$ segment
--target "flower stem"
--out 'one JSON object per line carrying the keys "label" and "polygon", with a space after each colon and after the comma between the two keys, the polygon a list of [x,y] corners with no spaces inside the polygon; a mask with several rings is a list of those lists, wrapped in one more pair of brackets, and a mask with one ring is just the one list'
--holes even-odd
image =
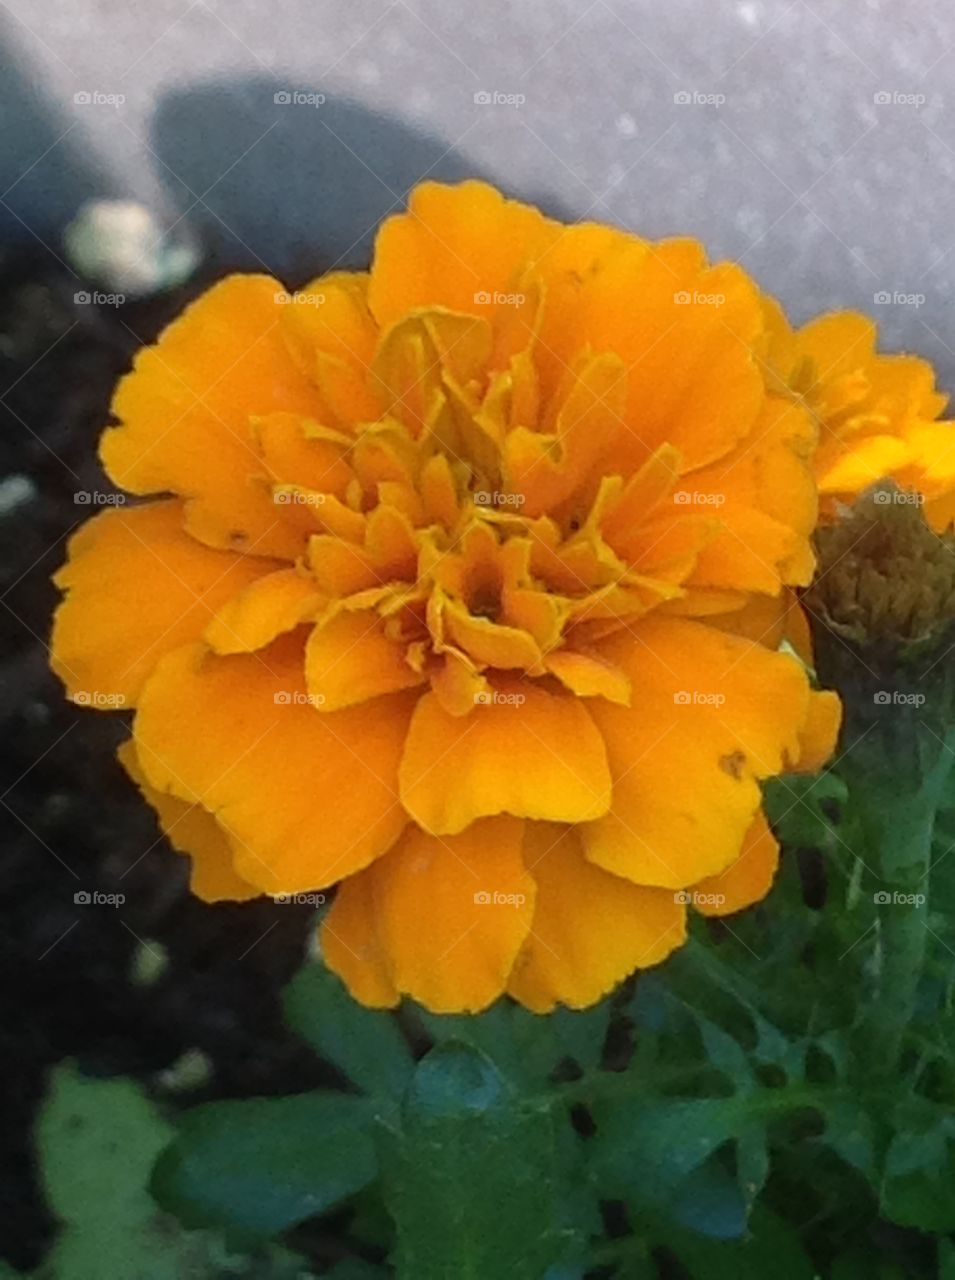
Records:
{"label": "flower stem", "polygon": [[879,951],[876,993],[861,1024],[861,1060],[868,1075],[879,1079],[896,1072],[901,1057],[904,1034],[914,1014],[919,983],[925,963],[931,855],[936,812],[952,766],[953,754],[946,746],[916,778],[902,768],[893,775],[872,766],[871,757],[862,768],[848,766],[846,781],[862,844],[861,857],[871,876]]}

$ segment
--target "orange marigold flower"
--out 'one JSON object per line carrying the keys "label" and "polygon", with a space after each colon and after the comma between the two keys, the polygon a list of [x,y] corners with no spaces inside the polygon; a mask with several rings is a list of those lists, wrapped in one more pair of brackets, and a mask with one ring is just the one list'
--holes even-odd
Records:
{"label": "orange marigold flower", "polygon": [[176,847],[193,857],[193,889],[206,900],[339,888],[322,930],[323,955],[363,1003],[387,1007],[407,993],[435,1011],[480,1010],[506,991],[533,1010],[592,1004],[635,968],[657,963],[684,940],[687,904],[731,912],[765,894],[778,852],[761,812],[760,781],[800,763],[814,768],[830,751],[839,715],[835,695],[812,693],[802,664],[773,647],[785,588],[810,581],[816,504],[809,459],[815,432],[804,408],[765,384],[766,322],[758,290],[736,265],[709,266],[695,241],[649,243],[605,226],[563,226],[475,181],[456,187],[426,184],[380,229],[370,274],[330,273],[291,297],[264,276],[233,276],[210,290],[144,352],[118,387],[101,455],[115,483],[134,493],[175,495],[98,515],[79,532],[57,581],[68,592],[54,623],[54,666],[72,692],[106,690],[136,709],[133,737],[121,754]]}
{"label": "orange marigold flower", "polygon": [[922,495],[927,521],[939,533],[955,522],[955,421],[939,419],[949,399],[936,389],[934,371],[929,361],[907,354],[884,355],[876,352],[876,323],[857,312],[823,314],[795,332],[774,300],[765,300],[769,332],[768,362],[785,387],[810,410],[820,433],[815,465],[823,519],[832,520],[841,504],[850,504],[863,492],[882,480],[893,479],[904,492]]}

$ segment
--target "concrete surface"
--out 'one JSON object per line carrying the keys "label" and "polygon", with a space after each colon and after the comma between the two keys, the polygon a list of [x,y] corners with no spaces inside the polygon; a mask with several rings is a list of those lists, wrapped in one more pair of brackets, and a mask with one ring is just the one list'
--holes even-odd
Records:
{"label": "concrete surface", "polygon": [[559,214],[612,220],[654,236],[692,232],[715,256],[740,260],[800,320],[826,307],[855,306],[879,317],[887,345],[917,350],[937,360],[945,383],[955,388],[955,341],[950,300],[955,282],[955,131],[949,89],[955,45],[955,10],[938,0],[906,5],[872,0],[669,0],[481,0],[286,0],[281,5],[252,0],[79,0],[2,0],[0,30],[7,66],[0,80],[0,231],[6,244],[37,237],[59,254],[61,229],[83,195],[130,194],[187,220],[222,250],[281,274],[317,250],[325,263],[361,263],[374,225],[421,176],[483,175]]}

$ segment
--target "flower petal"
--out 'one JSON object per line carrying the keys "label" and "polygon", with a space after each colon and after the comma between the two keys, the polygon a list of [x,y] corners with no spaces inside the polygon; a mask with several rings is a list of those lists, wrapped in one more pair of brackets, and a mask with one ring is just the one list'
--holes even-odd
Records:
{"label": "flower petal", "polygon": [[709,916],[722,916],[736,912],[764,898],[769,891],[778,866],[779,856],[779,845],[760,809],[746,834],[740,855],[721,873],[704,879],[693,886],[692,897],[694,908],[702,914]]}
{"label": "flower petal", "polygon": [[191,532],[211,545],[291,558],[297,554],[301,540],[292,513],[276,508],[264,479],[264,467],[251,423],[252,416],[281,411],[321,417],[319,395],[298,370],[278,330],[284,292],[278,282],[261,275],[235,275],[213,286],[162,333],[157,344],[139,351],[131,371],[119,383],[111,408],[120,425],[106,429],[99,447],[104,465],[117,486],[141,495],[171,491],[190,500],[187,521]]}
{"label": "flower petal", "polygon": [[338,888],[330,911],[325,915],[319,934],[322,955],[328,968],[342,978],[354,999],[371,1008],[389,1008],[399,1004],[401,997],[391,978],[391,967],[384,944],[378,933],[378,920],[375,902],[375,882],[370,869],[347,878]]}
{"label": "flower petal", "polygon": [[402,646],[385,636],[383,620],[371,611],[339,613],[312,630],[306,647],[306,678],[309,691],[317,700],[317,704],[323,712],[331,712],[425,683],[426,676],[412,669],[405,660]]}
{"label": "flower petal", "polygon": [[500,817],[477,822],[459,835],[439,839],[411,826],[388,854],[341,886],[321,938],[327,962],[357,994],[369,988],[383,994],[390,988],[439,1013],[479,1012],[502,994],[515,959],[528,934],[534,903],[534,882],[525,870],[521,855],[522,821]]}
{"label": "flower petal", "polygon": [[842,720],[842,704],[839,696],[834,690],[811,691],[807,717],[799,736],[799,747],[797,756],[789,762],[789,768],[794,771],[809,774],[817,772],[828,762],[834,752]]}
{"label": "flower petal", "polygon": [[680,888],[723,869],[738,856],[746,832],[760,804],[759,779],[780,774],[798,750],[799,735],[808,714],[809,684],[800,662],[697,622],[648,618],[633,627],[636,638],[620,634],[601,643],[600,649],[628,673],[633,683],[633,708],[616,707],[599,699],[588,705],[605,740],[614,782],[612,812],[582,829],[587,857],[607,870],[642,884]]}
{"label": "flower petal", "polygon": [[204,902],[244,901],[260,895],[261,890],[249,884],[238,876],[233,867],[233,851],[226,834],[209,812],[200,805],[187,803],[169,794],[158,791],[148,783],[140,766],[134,741],[129,738],[117,751],[120,763],[155,812],[161,829],[175,850],[191,858],[190,890]]}
{"label": "flower petal", "polygon": [[468,181],[454,187],[425,181],[412,191],[407,211],[386,219],[377,234],[369,296],[370,309],[384,328],[418,307],[438,305],[492,319],[500,297],[509,297],[518,286],[518,270],[547,246],[561,230],[532,207],[508,200],[482,181]]}
{"label": "flower petal", "polygon": [[610,778],[603,742],[587,709],[574,697],[551,694],[527,682],[501,685],[467,717],[451,716],[430,691],[421,698],[413,716],[399,773],[402,803],[423,829],[438,834],[458,833],[476,819],[501,813],[559,821],[587,821],[607,812],[610,801]]}
{"label": "flower petal", "polygon": [[642,887],[606,872],[588,861],[581,847],[578,830],[547,823],[527,823],[523,856],[537,887],[537,899],[530,934],[508,982],[508,993],[538,1014],[550,1012],[558,1002],[579,1009],[595,1003],[635,969],[656,965],[685,939],[685,907],[671,890]]}
{"label": "flower petal", "polygon": [[302,637],[294,632],[258,654],[219,658],[200,645],[185,646],[166,657],[145,687],[134,727],[140,762],[150,784],[210,810],[234,840],[237,873],[270,894],[320,889],[364,867],[392,845],[408,820],[397,798],[397,768],[411,710],[407,695],[393,695],[363,706],[323,715],[310,705],[304,683]]}
{"label": "flower petal", "polygon": [[217,653],[226,654],[255,651],[269,644],[280,635],[297,627],[316,612],[323,600],[313,579],[295,568],[288,568],[260,577],[243,591],[226,602],[206,629],[204,639]]}
{"label": "flower petal", "polygon": [[210,549],[183,532],[183,503],[171,500],[103,511],[85,524],[69,542],[69,558],[53,579],[68,594],[55,613],[51,646],[51,664],[71,695],[96,692],[114,694],[117,707],[134,707],[143,683],[163,655],[200,637],[214,614],[236,595],[273,568],[274,562]]}

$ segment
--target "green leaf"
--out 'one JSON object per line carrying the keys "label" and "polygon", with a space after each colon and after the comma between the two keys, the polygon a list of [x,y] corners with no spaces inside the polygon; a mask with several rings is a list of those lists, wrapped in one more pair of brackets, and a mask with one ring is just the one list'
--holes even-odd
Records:
{"label": "green leaf", "polygon": [[302,968],[282,994],[287,1021],[306,1041],[368,1094],[400,1097],[413,1073],[414,1059],[392,1013],[365,1008],[351,997],[338,977],[318,963],[310,963]]}
{"label": "green leaf", "polygon": [[[229,1254],[217,1233],[184,1231],[175,1220],[159,1210],[147,1189],[153,1161],[169,1140],[173,1131],[136,1084],[126,1079],[101,1080],[85,1078],[69,1063],[54,1070],[49,1093],[38,1116],[37,1141],[48,1201],[62,1225],[55,1243],[36,1276],[59,1280],[173,1280],[210,1278],[246,1274],[243,1261]],[[303,1276],[301,1259],[287,1255],[262,1256],[253,1264],[257,1278]]]}
{"label": "green leaf", "polygon": [[767,816],[774,829],[786,844],[798,847],[825,848],[832,838],[833,823],[831,814],[845,804],[847,793],[846,784],[831,771],[811,776],[795,774],[767,781],[764,787],[764,800]]}
{"label": "green leaf", "polygon": [[584,1071],[595,1069],[600,1061],[610,1019],[611,1008],[609,999],[583,1012],[559,1008],[546,1017],[532,1013],[509,1001],[502,1000],[480,1015],[436,1015],[420,1009],[419,1017],[437,1045],[452,1041],[467,1044],[487,1054],[503,1074],[514,1083],[537,1089],[546,1082],[557,1066],[570,1057]]}
{"label": "green leaf", "polygon": [[749,1234],[739,1241],[714,1241],[686,1233],[668,1233],[659,1243],[674,1252],[695,1280],[766,1280],[767,1275],[776,1280],[814,1280],[815,1270],[801,1243],[798,1232],[780,1218],[763,1208],[757,1208],[751,1216]]}
{"label": "green leaf", "polygon": [[[881,1208],[884,1215],[895,1223],[928,1231],[946,1232],[955,1230],[955,1152],[952,1141],[955,1123],[951,1116],[926,1104],[919,1115],[910,1105],[897,1108],[897,1123],[899,1127],[886,1152]],[[911,1126],[901,1127],[906,1120]]]}
{"label": "green leaf", "polygon": [[382,1133],[383,1186],[397,1228],[397,1274],[400,1280],[485,1280],[499,1276],[514,1280],[541,1280],[549,1264],[557,1261],[560,1242],[557,1230],[558,1152],[551,1110],[520,1098],[485,1054],[465,1044],[449,1043],[432,1050],[420,1063],[401,1111],[399,1129]]}
{"label": "green leaf", "polygon": [[323,1213],[371,1183],[377,1172],[371,1129],[375,1116],[369,1100],[344,1094],[312,1093],[293,1096],[220,1102],[200,1106],[185,1114],[177,1137],[155,1167],[153,1193],[188,1226],[214,1225],[229,1229],[236,1240],[267,1239],[312,1216]]}

